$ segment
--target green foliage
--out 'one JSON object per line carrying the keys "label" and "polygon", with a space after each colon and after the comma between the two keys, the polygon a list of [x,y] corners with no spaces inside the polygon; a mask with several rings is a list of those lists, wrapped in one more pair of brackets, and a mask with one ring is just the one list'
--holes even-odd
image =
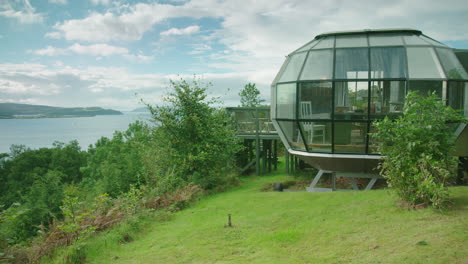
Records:
{"label": "green foliage", "polygon": [[[80,201],[78,196],[80,192],[80,190],[74,186],[70,186],[64,191],[65,197],[62,202],[62,206],[60,207],[64,216],[64,221],[57,227],[66,233],[71,233],[76,241],[80,238],[84,237],[92,233],[96,230],[96,227],[81,223],[85,220],[90,217],[92,211],[84,208],[84,203]],[[102,196],[96,200],[96,205],[101,205]]]}
{"label": "green foliage", "polygon": [[255,87],[257,86],[253,83],[249,83],[244,86],[244,89],[239,92],[240,99],[242,108],[243,107],[256,107],[261,105],[261,103],[265,102],[265,100],[260,98],[260,91]]}
{"label": "green foliage", "polygon": [[146,181],[143,169],[142,156],[149,143],[150,137],[150,131],[147,125],[140,121],[130,124],[126,132],[116,131],[112,139],[102,138],[93,146],[90,147],[87,163],[81,170],[87,178],[84,180],[82,185],[89,189],[94,189],[96,195],[106,193],[114,197],[129,190],[131,184],[139,186]]}
{"label": "green foliage", "polygon": [[80,171],[80,167],[85,165],[87,152],[81,151],[77,141],[72,141],[68,144],[64,144],[59,142],[54,143],[54,148],[42,148],[35,150],[28,149],[21,145],[12,145],[9,158],[4,158],[0,163],[0,177],[3,181],[0,190],[8,190],[0,193],[0,204],[4,204],[7,207],[16,202],[24,203],[35,181],[44,177],[50,171],[54,171],[61,174],[60,183],[80,182],[82,175]]}
{"label": "green foliage", "polygon": [[455,175],[457,163],[456,158],[450,155],[454,149],[454,136],[447,122],[463,122],[463,117],[451,108],[444,105],[435,94],[424,97],[410,91],[406,99],[403,116],[395,120],[385,119],[375,124],[377,131],[373,136],[379,141],[379,152],[385,156],[381,165],[381,172],[386,178],[389,184],[396,192],[402,200],[412,205],[429,204],[435,207],[439,207],[448,199],[447,183],[450,178]]}
{"label": "green foliage", "polygon": [[208,100],[206,92],[207,86],[202,86],[198,81],[194,80],[190,83],[184,80],[176,82],[171,81],[172,92],[164,99],[169,105],[161,106],[148,106],[156,126],[154,133],[153,147],[147,158],[146,162],[149,173],[153,176],[153,181],[157,182],[160,178],[175,177],[164,181],[175,184],[182,184],[186,182],[192,182],[208,190],[224,183],[226,173],[232,169],[234,156],[239,148],[235,135],[235,131],[231,128],[228,116],[223,110],[212,106],[217,100]]}

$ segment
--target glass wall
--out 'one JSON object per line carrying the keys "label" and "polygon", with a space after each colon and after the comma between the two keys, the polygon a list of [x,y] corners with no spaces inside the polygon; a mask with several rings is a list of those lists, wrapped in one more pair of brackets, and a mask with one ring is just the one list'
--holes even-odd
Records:
{"label": "glass wall", "polygon": [[395,118],[402,115],[406,94],[410,91],[415,91],[423,95],[433,92],[453,108],[462,111],[468,118],[468,74],[450,48],[421,34],[406,32],[400,33],[384,33],[374,34],[370,33],[327,35],[314,40],[290,55],[274,82],[272,102],[276,102],[274,116],[290,146],[296,150],[323,153],[377,154],[377,145],[370,135],[374,129],[373,123],[386,117]]}

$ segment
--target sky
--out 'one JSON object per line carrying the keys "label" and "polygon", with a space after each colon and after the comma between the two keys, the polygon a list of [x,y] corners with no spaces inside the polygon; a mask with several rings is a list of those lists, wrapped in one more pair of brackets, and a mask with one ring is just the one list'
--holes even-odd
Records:
{"label": "sky", "polygon": [[454,48],[468,49],[468,2],[464,0],[392,0],[345,1],[341,0],[234,0],[230,1],[212,0],[176,0],[154,1],[112,0],[0,0],[0,102],[9,102],[71,107],[98,106],[126,111],[141,107],[141,99],[150,104],[162,104],[164,95],[170,92],[170,80],[188,80],[199,79],[204,83],[212,83],[207,92],[210,96],[219,97],[225,106],[239,106],[239,91],[248,83],[255,83],[264,99],[270,100],[270,85],[288,54],[324,32],[348,30],[394,28],[413,28],[421,30],[425,34]]}

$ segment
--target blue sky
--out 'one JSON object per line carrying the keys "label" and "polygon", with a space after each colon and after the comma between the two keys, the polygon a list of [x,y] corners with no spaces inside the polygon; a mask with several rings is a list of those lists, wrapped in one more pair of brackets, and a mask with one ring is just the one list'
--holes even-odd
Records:
{"label": "blue sky", "polygon": [[195,75],[214,85],[208,90],[211,95],[221,97],[226,106],[235,106],[239,104],[238,92],[248,82],[256,83],[265,99],[269,100],[270,95],[269,86],[287,54],[324,32],[376,28],[414,28],[454,48],[468,48],[468,4],[464,1],[425,1],[421,0],[403,1],[342,1],[266,0],[248,1],[192,0],[141,1],[111,0],[0,0],[0,102],[13,102],[62,106],[99,106],[123,110],[130,110],[139,106],[139,99],[156,104],[161,103],[170,79],[186,78],[191,79]]}

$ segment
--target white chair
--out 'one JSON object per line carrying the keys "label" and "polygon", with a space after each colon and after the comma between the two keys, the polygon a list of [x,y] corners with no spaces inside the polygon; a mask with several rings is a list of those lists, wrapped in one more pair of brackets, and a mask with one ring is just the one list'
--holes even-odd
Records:
{"label": "white chair", "polygon": [[[325,144],[325,125],[318,125],[313,123],[315,122],[301,122],[302,124],[303,132],[308,134],[308,145],[309,144],[317,143],[318,140],[321,144]],[[301,101],[300,104],[300,118],[307,119],[311,119],[313,118],[312,109],[312,105],[310,101]],[[298,133],[298,137],[300,138],[300,136]]]}

